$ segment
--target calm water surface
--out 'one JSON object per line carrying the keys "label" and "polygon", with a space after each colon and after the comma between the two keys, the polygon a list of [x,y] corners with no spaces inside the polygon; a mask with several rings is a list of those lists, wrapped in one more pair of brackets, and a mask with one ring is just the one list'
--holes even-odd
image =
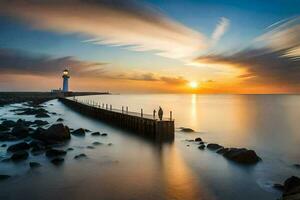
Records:
{"label": "calm water surface", "polygon": [[[64,165],[55,168],[43,155],[30,157],[27,161],[16,164],[10,163],[0,163],[0,173],[14,175],[11,179],[0,182],[0,199],[75,199],[156,200],[197,200],[201,199],[214,200],[251,200],[255,199],[274,200],[280,196],[279,192],[272,189],[272,183],[280,182],[292,175],[300,176],[300,170],[293,167],[294,163],[300,163],[299,147],[300,143],[300,111],[300,96],[296,95],[165,95],[113,95],[80,97],[81,100],[92,100],[99,103],[112,104],[115,109],[127,105],[130,111],[139,111],[142,107],[145,113],[150,113],[160,105],[164,110],[166,116],[171,109],[176,123],[176,127],[189,127],[194,129],[197,133],[184,133],[176,131],[175,141],[170,144],[156,144],[122,130],[83,116],[71,110],[55,100],[46,103],[48,111],[60,113],[51,117],[48,121],[55,122],[58,117],[65,119],[64,123],[73,128],[83,127],[94,131],[107,132],[109,137],[93,137],[88,134],[83,138],[73,137],[67,145],[58,148],[65,149],[72,146],[75,150],[67,153]],[[218,143],[227,147],[244,147],[253,149],[262,157],[263,162],[251,167],[240,166],[226,160],[221,156],[208,150],[202,151],[198,150],[197,145],[186,141],[200,136],[204,141]],[[8,106],[0,109],[0,118],[17,119],[10,110],[14,107]],[[29,161],[39,161],[44,166],[36,170],[30,170],[28,166]],[[74,160],[73,157],[80,153],[86,153],[89,159]],[[95,141],[104,143],[92,149],[85,148],[90,145]],[[0,157],[7,157],[6,148],[0,148]],[[34,120],[34,117],[17,116],[29,120]]]}

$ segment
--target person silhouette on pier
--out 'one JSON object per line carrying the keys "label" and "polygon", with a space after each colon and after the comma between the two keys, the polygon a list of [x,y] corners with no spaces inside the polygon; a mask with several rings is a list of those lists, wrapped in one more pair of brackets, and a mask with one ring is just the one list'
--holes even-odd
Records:
{"label": "person silhouette on pier", "polygon": [[163,116],[163,111],[161,107],[159,107],[158,115],[160,120],[162,120]]}
{"label": "person silhouette on pier", "polygon": [[153,119],[157,118],[156,117],[156,110],[154,108],[153,113]]}

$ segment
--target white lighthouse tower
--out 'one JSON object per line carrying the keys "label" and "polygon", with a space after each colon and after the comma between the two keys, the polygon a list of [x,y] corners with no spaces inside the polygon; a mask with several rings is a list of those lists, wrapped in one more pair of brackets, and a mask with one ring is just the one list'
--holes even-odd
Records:
{"label": "white lighthouse tower", "polygon": [[68,79],[70,78],[69,73],[69,72],[66,68],[63,72],[62,79],[63,77],[63,90],[61,91],[66,92],[68,92],[69,91],[68,86]]}

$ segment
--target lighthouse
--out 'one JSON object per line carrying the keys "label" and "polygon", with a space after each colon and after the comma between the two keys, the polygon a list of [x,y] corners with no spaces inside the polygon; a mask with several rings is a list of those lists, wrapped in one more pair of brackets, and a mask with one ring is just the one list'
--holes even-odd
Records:
{"label": "lighthouse", "polygon": [[63,77],[63,92],[68,92],[69,88],[68,90],[68,79],[70,78],[69,73],[69,72],[66,68],[63,72],[62,79]]}

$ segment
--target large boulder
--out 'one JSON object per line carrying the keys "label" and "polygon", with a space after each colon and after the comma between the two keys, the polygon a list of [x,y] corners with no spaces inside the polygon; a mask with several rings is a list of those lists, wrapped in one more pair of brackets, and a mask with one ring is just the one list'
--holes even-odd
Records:
{"label": "large boulder", "polygon": [[77,129],[71,132],[72,135],[79,136],[85,136],[85,130],[82,128],[78,128],[80,129]]}
{"label": "large boulder", "polygon": [[[290,178],[286,179],[283,185],[281,185],[282,196],[281,200],[299,200],[300,198],[300,178],[295,176],[291,176]],[[280,185],[279,183],[278,185]]]}
{"label": "large boulder", "polygon": [[15,152],[22,151],[30,149],[30,145],[25,142],[21,142],[16,144],[9,146],[11,147],[8,147],[7,151],[11,152]]}
{"label": "large boulder", "polygon": [[63,125],[64,124],[58,123],[60,124],[55,124],[50,127],[41,133],[42,137],[44,137],[45,140],[50,141],[60,142],[65,141],[70,139],[70,132],[68,127]]}
{"label": "large boulder", "polygon": [[246,149],[244,148],[228,148],[230,149],[226,149],[226,150],[223,154],[224,157],[228,159],[236,162],[242,164],[255,164],[261,160],[261,158],[257,155],[255,151]]}

